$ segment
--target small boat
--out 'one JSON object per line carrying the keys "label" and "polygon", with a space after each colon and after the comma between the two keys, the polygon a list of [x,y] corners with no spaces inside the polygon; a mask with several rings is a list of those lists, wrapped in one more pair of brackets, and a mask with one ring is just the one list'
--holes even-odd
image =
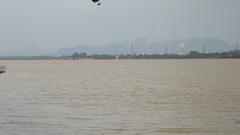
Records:
{"label": "small boat", "polygon": [[5,66],[0,66],[0,74],[5,73]]}

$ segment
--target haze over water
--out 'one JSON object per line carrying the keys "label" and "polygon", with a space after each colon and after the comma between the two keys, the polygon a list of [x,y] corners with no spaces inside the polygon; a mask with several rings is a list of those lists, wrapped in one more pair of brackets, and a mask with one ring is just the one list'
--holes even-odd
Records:
{"label": "haze over water", "polygon": [[0,65],[6,65],[7,72],[0,75],[0,134],[23,135],[100,135],[142,135],[140,134],[149,135],[184,134],[191,135],[240,135],[240,129],[240,60],[121,60],[117,61],[111,60],[97,60],[56,61],[53,60],[49,61],[0,61]]}

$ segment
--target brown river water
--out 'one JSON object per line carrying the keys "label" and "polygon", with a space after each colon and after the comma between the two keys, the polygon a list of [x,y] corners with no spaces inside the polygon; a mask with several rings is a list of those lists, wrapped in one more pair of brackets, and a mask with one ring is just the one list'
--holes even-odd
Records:
{"label": "brown river water", "polygon": [[0,75],[0,135],[173,135],[177,134],[184,135],[240,135],[240,60],[117,60],[74,60],[63,61],[51,60],[49,61],[0,61],[0,65],[6,65],[6,73]]}

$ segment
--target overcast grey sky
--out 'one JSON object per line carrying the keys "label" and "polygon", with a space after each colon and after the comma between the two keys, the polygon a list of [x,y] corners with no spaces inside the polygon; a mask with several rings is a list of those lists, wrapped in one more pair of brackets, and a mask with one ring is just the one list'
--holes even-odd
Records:
{"label": "overcast grey sky", "polygon": [[64,47],[82,45],[103,45],[114,42],[142,37],[153,39],[177,39],[188,38],[193,36],[202,37],[206,37],[210,36],[222,39],[228,42],[233,43],[240,38],[240,0],[102,0],[102,6],[98,7],[89,0],[0,0],[0,54],[6,54],[26,47],[39,48],[46,52],[43,48],[50,49],[47,51],[52,51],[57,48]]}

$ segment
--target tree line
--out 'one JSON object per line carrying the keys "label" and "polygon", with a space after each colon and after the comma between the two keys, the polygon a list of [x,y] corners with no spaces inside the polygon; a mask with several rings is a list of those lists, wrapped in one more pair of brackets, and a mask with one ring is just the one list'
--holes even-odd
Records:
{"label": "tree line", "polygon": [[135,55],[127,54],[116,55],[104,54],[93,54],[89,55],[85,52],[81,52],[81,53],[76,52],[71,55],[67,56],[53,57],[55,56],[11,56],[1,57],[0,55],[0,60],[50,60],[54,59],[59,60],[70,60],[89,59],[227,59],[240,58],[240,50],[235,50],[233,51],[221,52],[203,53],[196,51],[192,51],[187,54],[181,55],[183,54],[133,54]]}
{"label": "tree line", "polygon": [[69,56],[65,56],[65,59],[219,59],[236,58],[240,58],[240,50],[233,50],[235,51],[221,52],[203,53],[196,51],[192,51],[187,54],[181,55],[183,54],[136,54],[132,55],[128,54],[114,55],[105,54],[101,54],[87,55],[87,53],[86,52],[78,53],[77,52]]}

